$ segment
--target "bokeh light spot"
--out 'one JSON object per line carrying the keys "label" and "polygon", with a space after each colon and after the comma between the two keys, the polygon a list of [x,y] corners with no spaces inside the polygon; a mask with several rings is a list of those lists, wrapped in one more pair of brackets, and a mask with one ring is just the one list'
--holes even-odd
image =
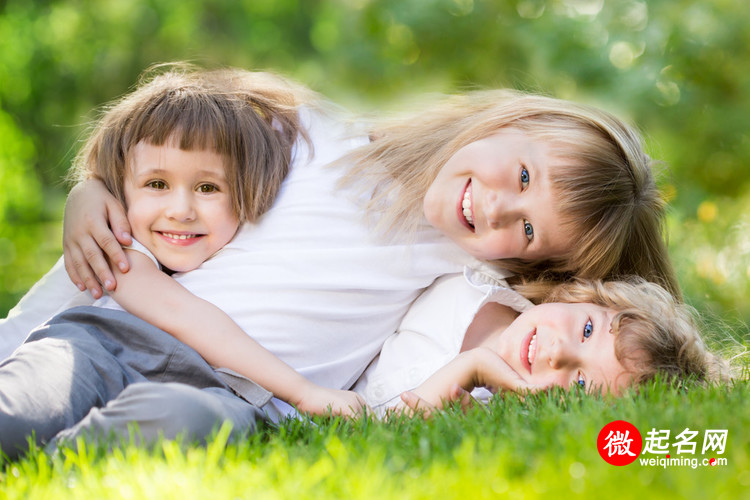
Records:
{"label": "bokeh light spot", "polygon": [[698,206],[697,211],[697,215],[698,219],[702,222],[707,223],[713,222],[716,218],[718,214],[718,208],[716,204],[710,201],[704,201]]}

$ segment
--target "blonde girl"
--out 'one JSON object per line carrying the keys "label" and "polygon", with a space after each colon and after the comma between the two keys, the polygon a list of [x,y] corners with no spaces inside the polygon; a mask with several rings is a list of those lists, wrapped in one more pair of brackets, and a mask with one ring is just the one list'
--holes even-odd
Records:
{"label": "blonde girl", "polygon": [[[447,98],[423,113],[376,127],[371,133],[375,140],[344,158],[354,164],[343,181],[359,184],[364,190],[377,186],[368,206],[370,213],[382,214],[380,229],[405,232],[419,225],[425,217],[476,258],[493,261],[514,274],[511,284],[526,283],[523,289],[528,297],[539,301],[555,282],[573,276],[590,280],[635,274],[662,285],[679,298],[681,294],[664,240],[664,201],[655,184],[653,162],[645,152],[638,132],[604,110],[568,101],[508,90],[490,90]],[[543,218],[536,208],[544,194],[552,194],[550,208],[559,216],[549,230],[557,235],[540,234],[532,217]],[[477,208],[464,186],[478,183],[487,180],[485,206]],[[533,251],[534,239],[564,237],[564,243],[553,252]],[[510,158],[511,180],[497,179],[516,146],[525,140],[524,149]],[[453,177],[456,183],[443,197],[439,189]],[[469,206],[456,216],[455,199]],[[526,206],[512,198],[528,192]],[[496,139],[511,130],[512,140]],[[508,250],[508,240],[521,242]],[[541,154],[534,146],[545,146]]]}
{"label": "blonde girl", "polygon": [[[364,373],[370,383],[383,379],[404,354],[404,347],[408,342],[414,351],[417,340],[424,344],[417,350],[422,353],[439,345],[447,352],[455,344],[463,347],[451,361],[416,382],[400,376],[400,385],[391,387],[389,395],[377,400],[371,398],[366,384],[357,387],[376,412],[382,415],[390,408],[408,407],[430,410],[447,400],[464,398],[468,403],[467,392],[479,387],[495,392],[508,391],[537,391],[556,386],[566,389],[577,387],[590,392],[620,395],[628,388],[637,388],[659,377],[663,380],[689,385],[727,382],[733,378],[729,363],[706,348],[696,312],[691,306],[680,303],[662,287],[637,277],[626,277],[618,281],[576,280],[554,287],[543,303],[527,308],[520,314],[503,302],[489,301],[479,307],[465,332],[453,332],[459,339],[436,336],[427,331],[404,330],[388,340],[378,360]],[[418,301],[439,299],[439,294],[459,292],[459,284],[464,293],[469,293],[464,282],[446,281],[437,285],[447,288],[422,297]],[[460,324],[461,318],[442,318],[447,308],[430,307],[438,319],[453,324]]]}

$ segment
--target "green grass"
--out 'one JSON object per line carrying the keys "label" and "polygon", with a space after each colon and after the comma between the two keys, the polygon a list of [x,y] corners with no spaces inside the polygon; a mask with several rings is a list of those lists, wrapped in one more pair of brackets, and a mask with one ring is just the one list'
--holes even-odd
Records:
{"label": "green grass", "polygon": [[[125,499],[254,498],[456,498],[467,499],[499,497],[522,498],[577,496],[592,498],[747,498],[750,482],[750,383],[743,381],[732,385],[684,391],[657,382],[637,394],[616,400],[558,391],[528,397],[523,401],[514,395],[492,402],[488,408],[474,408],[466,416],[451,408],[426,422],[416,419],[396,419],[388,422],[317,419],[313,424],[294,421],[227,444],[227,428],[222,429],[208,446],[182,446],[166,440],[150,449],[122,444],[108,450],[79,440],[77,449],[64,449],[51,456],[37,449],[20,461],[5,463],[0,473],[0,498],[121,498]],[[728,429],[727,445],[724,455],[705,455],[727,458],[726,466],[692,468],[688,466],[648,467],[635,463],[621,467],[610,466],[599,456],[594,443],[603,425],[619,418],[633,423],[644,436],[651,428],[671,430],[673,437],[687,427],[701,431],[695,456],[699,460],[704,429]]]}

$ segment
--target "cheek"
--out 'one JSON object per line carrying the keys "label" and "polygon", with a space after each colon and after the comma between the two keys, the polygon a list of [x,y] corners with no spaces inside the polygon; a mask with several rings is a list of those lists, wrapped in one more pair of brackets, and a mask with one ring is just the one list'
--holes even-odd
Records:
{"label": "cheek", "polygon": [[222,246],[228,242],[235,234],[239,226],[239,221],[231,207],[231,202],[214,205],[205,213],[207,223],[209,224],[212,231],[220,240],[225,240]]}
{"label": "cheek", "polygon": [[485,260],[494,260],[520,257],[520,251],[517,247],[516,239],[513,238],[509,231],[505,230],[494,231],[489,235],[483,237],[479,240],[475,242],[475,252],[470,252],[475,257]]}
{"label": "cheek", "polygon": [[223,246],[229,242],[234,236],[239,228],[239,223],[236,219],[227,221],[223,224],[219,233],[219,237],[221,241],[221,246]]}
{"label": "cheek", "polygon": [[437,208],[439,205],[436,198],[436,186],[434,182],[433,183],[428,190],[423,201],[423,213],[428,223],[434,227],[439,228],[440,223],[440,219],[438,216],[438,212]]}
{"label": "cheek", "polygon": [[148,229],[153,220],[148,203],[141,201],[130,199],[128,202],[127,218],[134,236],[138,239],[139,235],[143,235]]}
{"label": "cheek", "polygon": [[534,374],[529,378],[528,382],[541,388],[549,388],[557,386],[567,390],[571,385],[571,378],[569,373],[551,372],[550,373],[540,374]]}

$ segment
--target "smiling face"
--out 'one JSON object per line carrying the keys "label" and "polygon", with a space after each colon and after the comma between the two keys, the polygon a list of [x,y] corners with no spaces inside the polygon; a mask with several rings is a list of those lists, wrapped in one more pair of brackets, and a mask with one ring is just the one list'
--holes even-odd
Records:
{"label": "smiling face", "polygon": [[545,144],[514,128],[503,128],[488,137],[471,143],[458,150],[445,164],[427,191],[423,207],[428,222],[444,233],[465,250],[477,258],[488,260],[515,258],[529,260],[539,260],[565,257],[574,244],[569,231],[561,231],[562,222],[549,179],[561,160],[551,155]]}
{"label": "smiling face", "polygon": [[185,272],[196,268],[230,241],[239,227],[239,220],[233,209],[222,156],[209,150],[185,151],[175,146],[173,140],[160,147],[141,141],[132,150],[129,173],[124,180],[124,192],[128,213],[128,217],[134,237],[151,251],[161,264],[172,271]]}
{"label": "smiling face", "polygon": [[618,313],[613,309],[587,303],[550,303],[536,306],[519,315],[499,337],[496,347],[498,354],[526,381],[540,388],[555,386],[567,388],[574,384],[584,386],[587,391],[600,391],[618,394],[626,387],[632,384],[632,377],[615,356],[615,335],[610,332],[612,319]]}

